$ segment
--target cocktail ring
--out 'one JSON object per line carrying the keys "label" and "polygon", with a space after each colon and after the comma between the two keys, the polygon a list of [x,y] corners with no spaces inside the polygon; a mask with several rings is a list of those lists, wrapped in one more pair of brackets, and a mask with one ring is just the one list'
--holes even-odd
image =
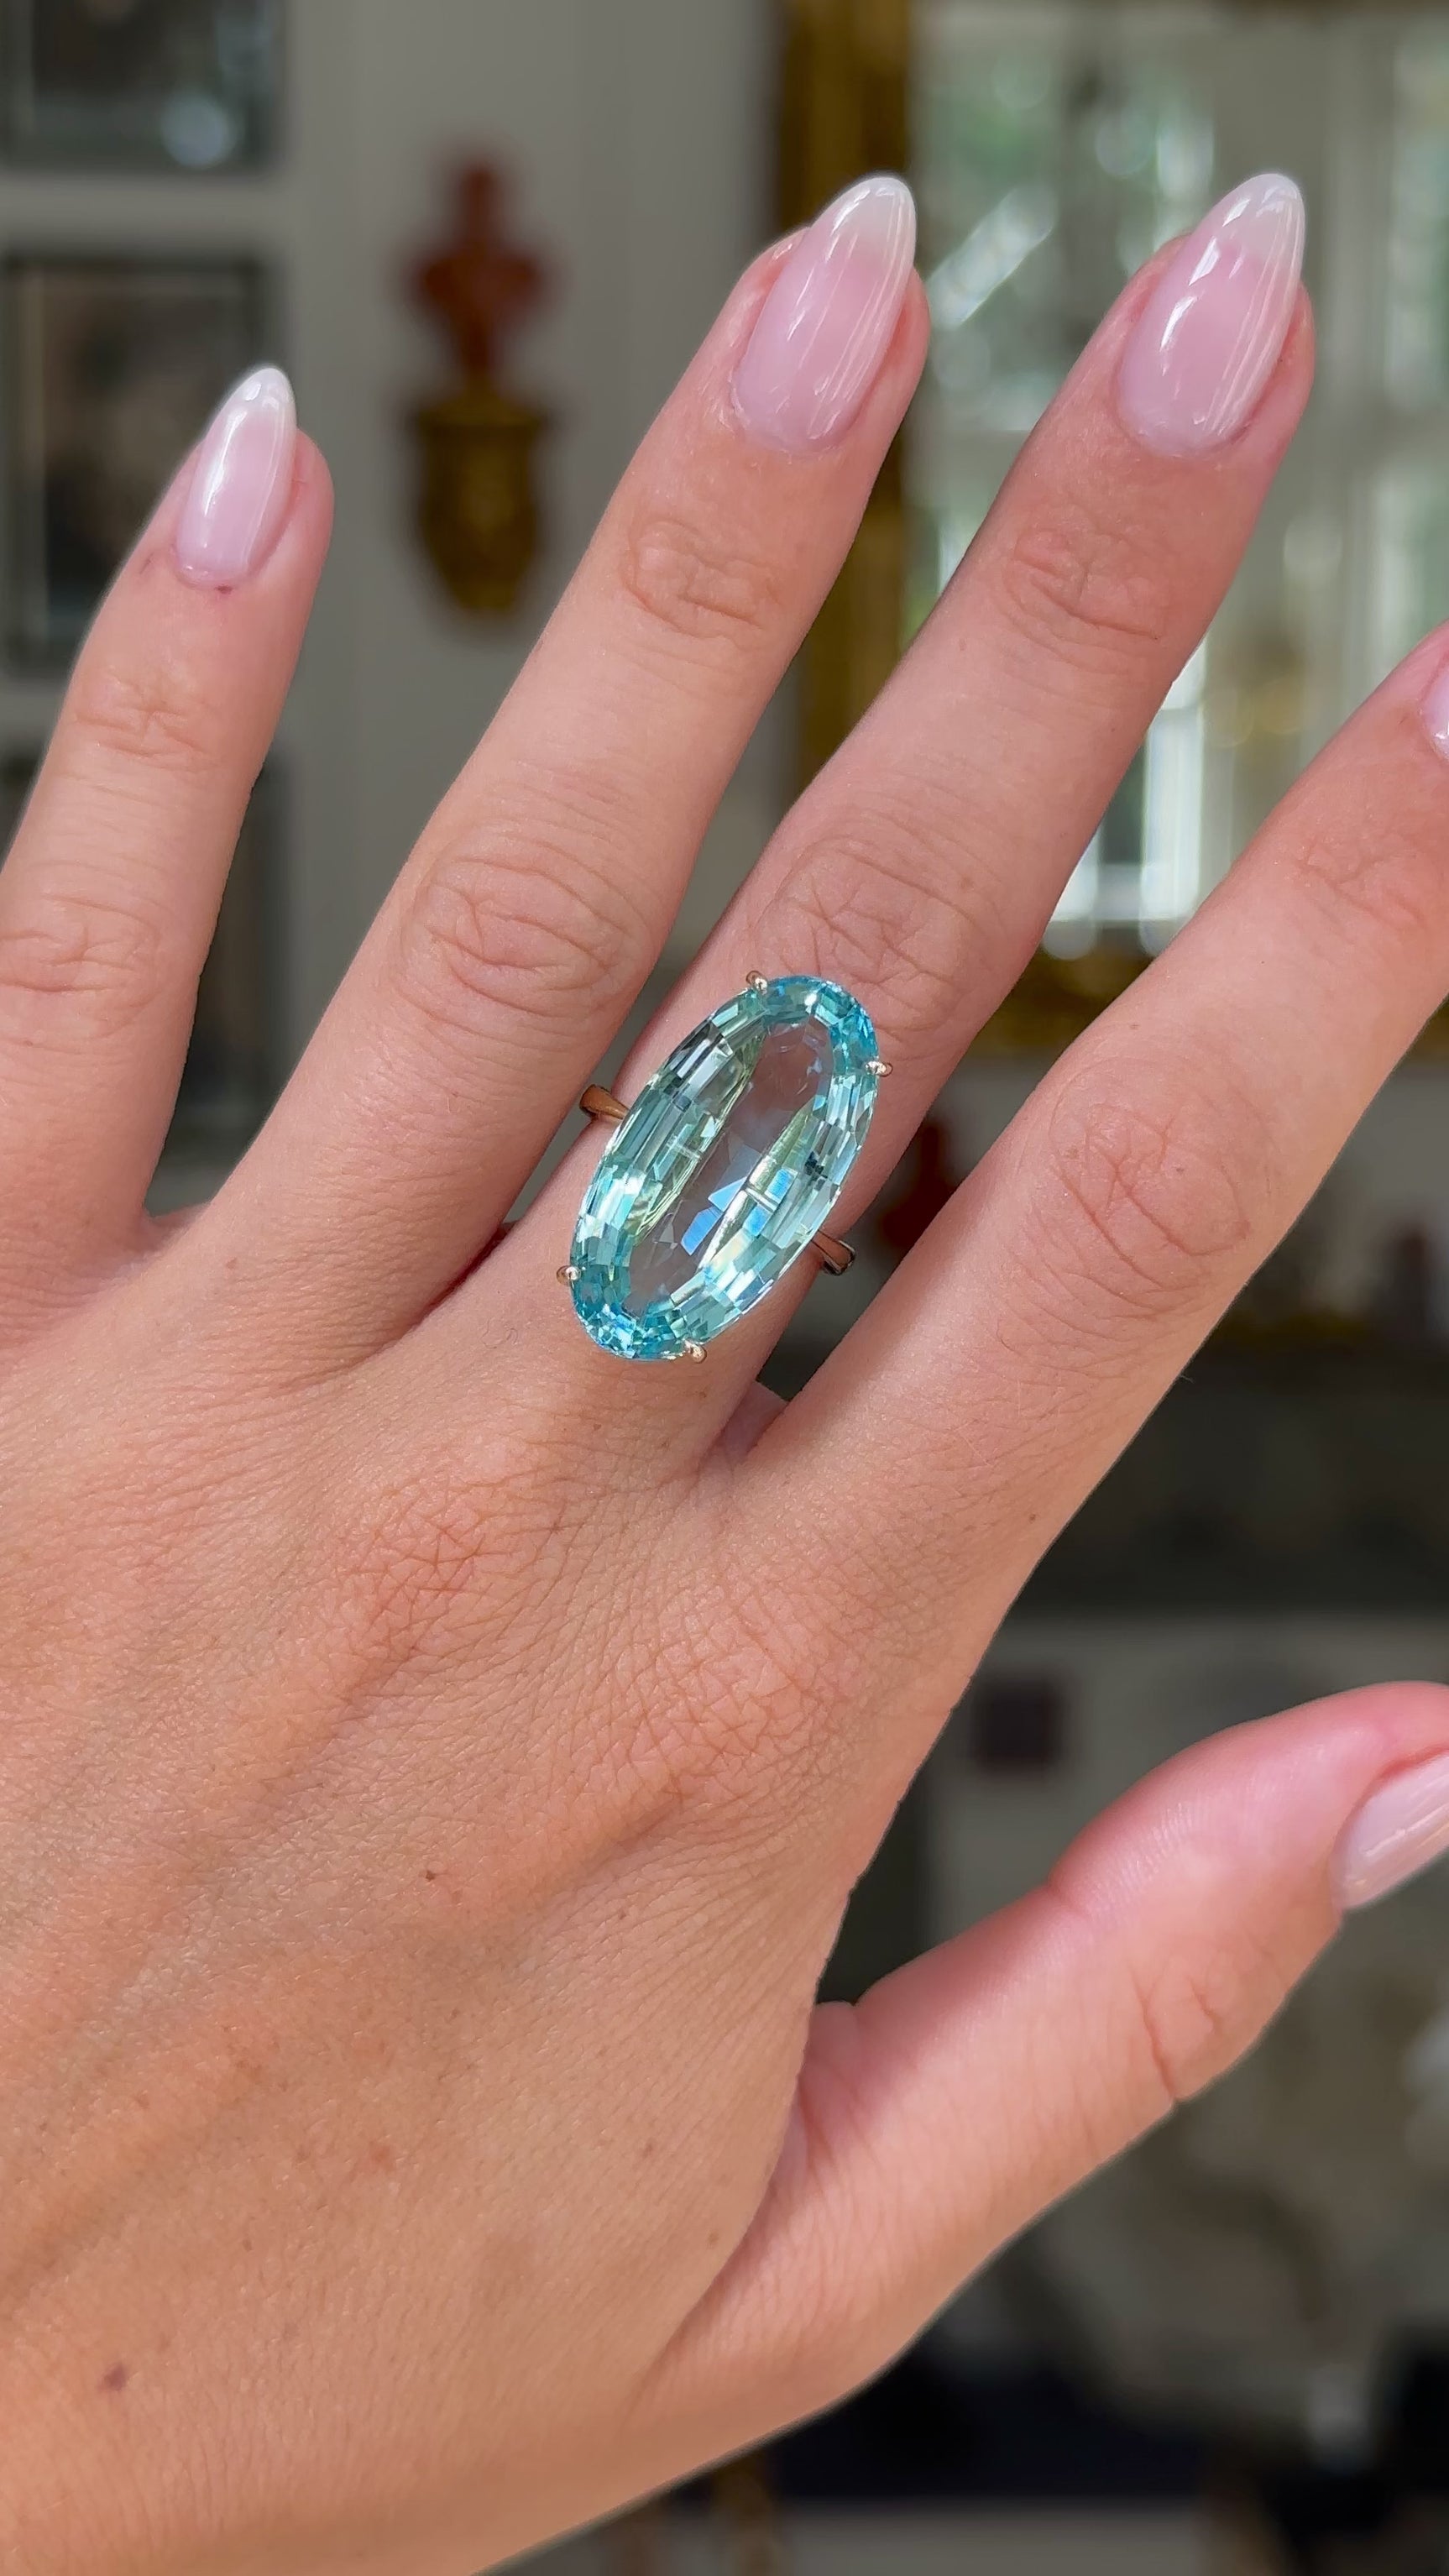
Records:
{"label": "cocktail ring", "polygon": [[560,1273],[583,1327],[601,1348],[629,1360],[703,1360],[710,1344],[751,1310],[812,1245],[826,1268],[843,1273],[855,1257],[848,1246],[821,1232],[867,1139],[886,1065],[879,1056],[871,1018],[852,995],[820,979],[755,977],[680,1043],[630,1108],[596,1086],[584,1094],[582,1108],[616,1127],[584,1198],[569,1262]]}

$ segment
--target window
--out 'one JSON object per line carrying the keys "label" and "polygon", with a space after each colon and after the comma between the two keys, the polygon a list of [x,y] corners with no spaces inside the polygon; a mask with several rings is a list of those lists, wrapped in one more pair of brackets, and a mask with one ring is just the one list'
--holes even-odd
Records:
{"label": "window", "polygon": [[1047,934],[1038,976],[1091,1010],[1175,933],[1335,725],[1417,638],[1449,611],[1449,119],[1449,9],[1232,9],[1137,0],[1114,6],[1058,0],[918,0],[914,24],[914,160],[935,339],[906,469],[914,528],[908,623],[919,622],[961,559],[1017,451],[1124,281],[1156,245],[1191,225],[1235,175],[1281,166],[1300,179],[1310,204],[1310,271],[1322,340],[1318,393],[1239,579],[1205,646],[1181,676],[1067,889]]}

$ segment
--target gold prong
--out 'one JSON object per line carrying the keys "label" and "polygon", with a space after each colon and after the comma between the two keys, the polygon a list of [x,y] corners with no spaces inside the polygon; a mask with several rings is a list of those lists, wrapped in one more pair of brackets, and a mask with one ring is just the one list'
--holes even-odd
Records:
{"label": "gold prong", "polygon": [[869,1061],[866,1070],[878,1079],[884,1079],[889,1077],[894,1069],[891,1063],[881,1058],[874,1058]]}
{"label": "gold prong", "polygon": [[575,1265],[569,1264],[561,1267],[556,1274],[558,1283],[566,1287],[572,1287],[582,1276],[581,1270]]}
{"label": "gold prong", "polygon": [[821,1232],[813,1238],[812,1247],[825,1270],[834,1277],[845,1276],[853,1266],[857,1257],[854,1246]]}
{"label": "gold prong", "polygon": [[629,1114],[625,1105],[610,1091],[599,1085],[590,1085],[579,1102],[580,1111],[591,1118],[613,1124],[622,1123]]}
{"label": "gold prong", "polygon": [[690,1362],[696,1365],[703,1365],[707,1358],[707,1350],[703,1344],[691,1341],[685,1345],[684,1356]]}
{"label": "gold prong", "polygon": [[764,995],[769,989],[768,980],[764,975],[758,972],[753,972],[746,977],[746,989],[758,995]]}

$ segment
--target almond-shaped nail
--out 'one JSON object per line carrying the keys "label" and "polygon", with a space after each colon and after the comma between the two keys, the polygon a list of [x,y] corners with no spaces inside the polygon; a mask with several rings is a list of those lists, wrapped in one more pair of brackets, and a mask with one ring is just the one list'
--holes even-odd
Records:
{"label": "almond-shaped nail", "polygon": [[917,224],[912,193],[900,178],[876,175],[850,188],[822,213],[793,248],[767,298],[734,376],[734,398],[740,417],[755,435],[779,449],[807,453],[840,438],[858,415],[885,358],[900,316],[914,261]]}
{"label": "almond-shaped nail", "polygon": [[1426,695],[1423,708],[1424,720],[1436,747],[1445,757],[1449,759],[1449,665],[1437,674]]}
{"label": "almond-shaped nail", "polygon": [[1394,1776],[1372,1795],[1349,1826],[1340,1844],[1336,1861],[1337,1891],[1344,1908],[1354,1909],[1370,1905],[1416,1877],[1449,1852],[1449,1756],[1442,1756]]}
{"label": "almond-shaped nail", "polygon": [[177,565],[187,579],[201,586],[233,587],[251,576],[266,559],[278,537],[292,491],[296,438],[295,402],[287,376],[270,365],[254,372],[237,385],[215,414],[199,449],[173,542]]}
{"label": "almond-shaped nail", "polygon": [[1119,376],[1119,405],[1126,423],[1149,447],[1168,456],[1189,457],[1204,453],[1237,435],[1252,418],[1278,364],[1293,320],[1303,265],[1305,213],[1301,192],[1291,178],[1272,173],[1253,178],[1221,200],[1181,249],[1160,280],[1128,344]]}

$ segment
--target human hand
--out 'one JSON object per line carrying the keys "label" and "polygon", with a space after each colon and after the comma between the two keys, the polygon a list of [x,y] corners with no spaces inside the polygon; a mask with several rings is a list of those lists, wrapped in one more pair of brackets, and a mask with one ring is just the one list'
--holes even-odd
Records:
{"label": "human hand", "polygon": [[[164,504],[100,615],[0,888],[0,2100],[0,2563],[30,2576],[462,2576],[829,2403],[881,2366],[1002,2241],[1246,2047],[1339,1920],[1449,1835],[1449,1697],[1418,1687],[1364,1694],[1205,1744],[1103,1819],[1037,1894],[847,2009],[812,2006],[847,1894],[1019,1584],[1305,1200],[1449,981],[1444,638],[1415,655],[1316,766],[1199,917],[1060,1065],[835,1357],[787,1411],[753,1384],[804,1283],[799,1275],[692,1369],[631,1366],[593,1347],[554,1282],[597,1140],[582,1141],[515,1231],[478,1260],[653,966],[711,808],[832,578],[920,368],[927,327],[903,194],[877,185],[752,270],[635,463],[564,603],[478,754],[443,802],[265,1133],[212,1205],[179,1227],[143,1217],[231,843],[278,713],[327,537],[326,477],[272,378],[254,383]],[[824,973],[865,1001],[895,1068],[841,1218],[864,1208],[976,1030],[1018,974],[1147,723],[1214,612],[1309,389],[1295,201],[1261,186],[1128,290],[1022,459],[948,597],[860,731],[798,805],[625,1077],[625,1091],[749,971]]]}

